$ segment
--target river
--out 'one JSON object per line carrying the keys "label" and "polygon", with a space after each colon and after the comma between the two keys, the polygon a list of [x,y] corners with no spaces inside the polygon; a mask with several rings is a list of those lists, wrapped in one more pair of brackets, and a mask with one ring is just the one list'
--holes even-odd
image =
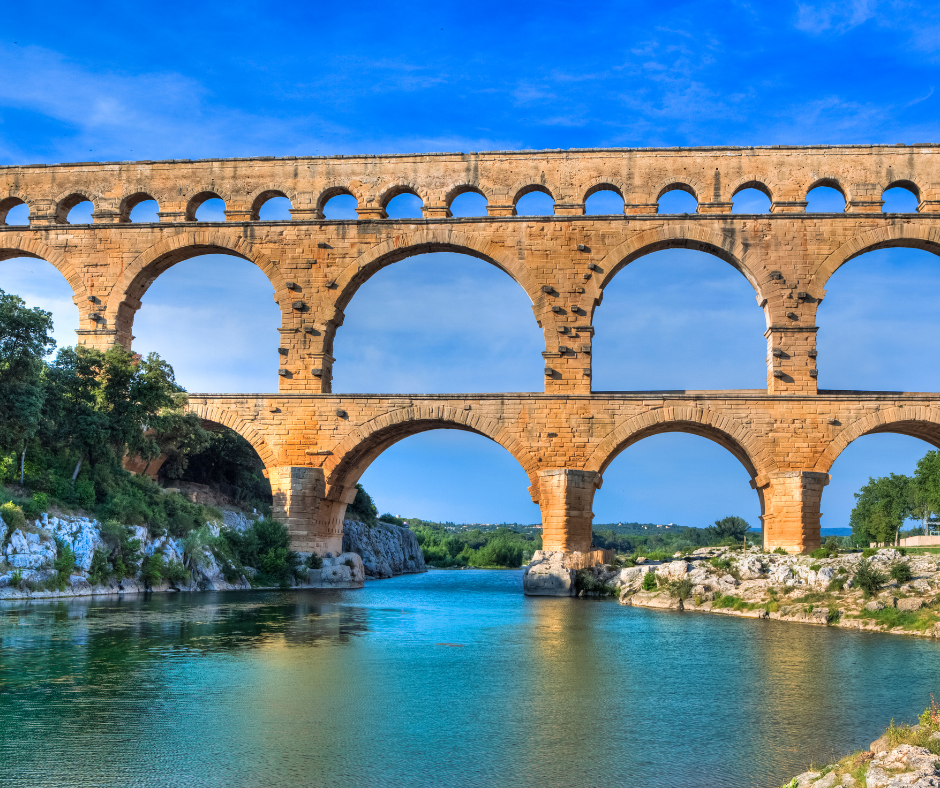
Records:
{"label": "river", "polygon": [[938,688],[940,644],[931,641],[769,621],[625,608],[612,601],[528,598],[521,594],[521,571],[466,570],[415,575],[368,583],[364,590],[206,593],[0,605],[0,785],[7,786],[440,786],[776,786],[804,769],[811,759],[822,761],[868,745],[891,719],[913,721]]}

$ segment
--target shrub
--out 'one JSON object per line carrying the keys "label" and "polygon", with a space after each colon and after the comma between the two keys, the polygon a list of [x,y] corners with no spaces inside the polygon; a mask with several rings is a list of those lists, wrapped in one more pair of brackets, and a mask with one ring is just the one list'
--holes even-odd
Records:
{"label": "shrub", "polygon": [[840,592],[844,590],[846,581],[846,578],[842,576],[837,576],[832,579],[829,583],[827,587],[827,591],[832,592]]}
{"label": "shrub", "polygon": [[729,571],[732,566],[732,562],[730,558],[725,558],[715,557],[710,560],[710,564],[717,569],[725,571]]}
{"label": "shrub", "polygon": [[603,596],[614,596],[617,592],[616,587],[603,582],[598,578],[588,569],[576,570],[575,579],[575,589],[579,594]]}
{"label": "shrub", "polygon": [[57,548],[57,554],[53,565],[55,570],[61,574],[70,575],[75,567],[75,553],[69,544],[59,537],[55,536],[55,541]]}
{"label": "shrub", "polygon": [[875,595],[880,592],[885,585],[887,581],[886,575],[872,566],[870,559],[863,556],[856,564],[854,581],[855,585],[862,589],[866,597],[870,597]]}
{"label": "shrub", "polygon": [[108,560],[108,552],[99,548],[95,550],[92,557],[91,566],[88,575],[88,581],[93,585],[103,585],[108,582],[111,575],[111,566]]}
{"label": "shrub", "polygon": [[829,626],[833,625],[837,623],[841,617],[841,610],[834,606],[830,606],[828,609],[826,621]]}
{"label": "shrub", "polygon": [[113,573],[118,579],[135,575],[139,571],[142,558],[140,540],[131,536],[130,528],[112,520],[107,520],[102,523],[100,530],[103,540],[113,549],[107,559],[110,561]]}
{"label": "shrub", "polygon": [[10,584],[14,587],[20,587],[23,582],[23,578],[21,570],[17,568],[17,569],[12,570]]}
{"label": "shrub", "polygon": [[864,548],[862,552],[862,558],[869,558],[875,555],[878,551],[878,547],[870,548]]}
{"label": "shrub", "polygon": [[190,573],[180,561],[174,560],[166,562],[162,570],[163,577],[173,586],[180,584],[189,579]]}
{"label": "shrub", "polygon": [[891,578],[899,583],[903,583],[910,582],[913,578],[913,574],[908,562],[904,561],[896,561],[891,566],[889,572]]}
{"label": "shrub", "polygon": [[779,608],[779,604],[775,599],[765,604],[765,610],[769,613],[774,613],[778,612]]}
{"label": "shrub", "polygon": [[160,585],[163,579],[164,561],[164,557],[162,553],[156,552],[151,555],[144,557],[141,566],[141,581],[148,587],[156,585]]}
{"label": "shrub", "polygon": [[641,587],[643,591],[653,591],[657,586],[655,573],[651,572],[644,573],[644,575]]}
{"label": "shrub", "polygon": [[32,495],[32,500],[40,513],[47,511],[49,506],[49,497],[47,493],[43,492],[34,492]]}
{"label": "shrub", "polygon": [[312,553],[306,560],[306,566],[311,569],[318,569],[322,568],[323,564],[323,558],[316,553]]}
{"label": "shrub", "polygon": [[18,528],[23,529],[26,525],[26,517],[21,507],[17,506],[11,501],[0,505],[0,516],[10,532]]}
{"label": "shrub", "polygon": [[692,582],[687,578],[681,578],[683,579],[673,581],[669,586],[670,595],[682,601],[686,600],[691,596],[692,590]]}
{"label": "shrub", "polygon": [[781,547],[778,547],[773,550],[773,554],[777,554],[786,555],[788,554],[786,550]]}

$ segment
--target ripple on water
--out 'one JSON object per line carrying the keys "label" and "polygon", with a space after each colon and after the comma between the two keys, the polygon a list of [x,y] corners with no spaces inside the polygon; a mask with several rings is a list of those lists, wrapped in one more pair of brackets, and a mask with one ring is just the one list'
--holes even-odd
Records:
{"label": "ripple on water", "polygon": [[238,592],[0,605],[0,785],[33,786],[261,786],[332,785],[381,786],[746,786],[779,784],[809,764],[867,745],[890,719],[912,720],[938,687],[938,644],[928,641],[773,622],[623,608],[610,601],[524,598],[519,572],[435,572],[370,583],[361,591]]}

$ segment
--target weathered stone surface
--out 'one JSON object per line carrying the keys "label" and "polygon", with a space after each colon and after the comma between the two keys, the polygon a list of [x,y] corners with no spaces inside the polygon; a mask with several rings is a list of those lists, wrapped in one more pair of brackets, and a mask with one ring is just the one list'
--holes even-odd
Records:
{"label": "weathered stone surface", "polygon": [[690,565],[684,561],[675,561],[658,566],[655,570],[657,575],[661,576],[667,580],[676,580],[685,577],[688,573]]}
{"label": "weathered stone surface", "polygon": [[899,611],[906,612],[914,612],[919,610],[925,606],[925,600],[915,597],[907,597],[909,598],[898,599],[896,606]]}
{"label": "weathered stone surface", "polygon": [[[273,483],[276,516],[288,523],[297,551],[339,552],[346,503],[364,467],[395,440],[435,427],[468,429],[491,437],[509,450],[527,472],[532,495],[542,508],[545,549],[589,550],[592,496],[610,459],[640,437],[668,430],[706,435],[741,458],[762,495],[765,545],[802,553],[819,546],[820,501],[833,461],[848,444],[865,433],[898,431],[938,443],[940,410],[936,393],[818,392],[815,318],[829,277],[845,262],[868,250],[894,246],[933,249],[940,220],[940,166],[934,147],[873,145],[840,147],[547,151],[7,166],[0,169],[0,258],[29,255],[49,260],[71,284],[79,313],[79,342],[99,347],[132,343],[134,316],[151,283],[170,266],[203,251],[222,251],[254,262],[269,277],[282,315],[277,349],[281,396],[191,395],[189,408],[203,419],[236,429],[258,450]],[[361,395],[331,396],[334,338],[348,304],[364,281],[391,262],[428,251],[455,251],[485,258],[507,272],[527,294],[544,335],[545,392],[510,395],[394,397]],[[591,394],[593,318],[607,286],[627,262],[665,247],[701,248],[731,263],[751,284],[766,316],[766,391]],[[847,207],[842,214],[805,214],[805,196],[822,173],[846,195]],[[883,190],[897,182],[909,182],[921,197],[920,209],[902,220],[880,213]],[[745,183],[755,183],[774,196],[770,214],[760,219],[731,213],[732,195]],[[610,184],[624,195],[624,216],[584,216],[585,199],[600,184]],[[675,186],[697,195],[697,215],[657,214],[659,193]],[[556,203],[553,217],[516,217],[516,201],[534,187],[548,191]],[[422,220],[387,220],[387,202],[404,188],[422,199]],[[450,216],[451,200],[469,188],[488,198],[487,216],[463,219]],[[323,204],[340,191],[356,197],[359,222],[324,221]],[[287,195],[292,202],[292,222],[260,221],[260,206],[273,195]],[[196,223],[198,205],[216,194],[226,201],[226,222]],[[151,198],[160,204],[160,223],[128,222],[135,201]],[[67,215],[77,199],[95,203],[92,225],[68,225]],[[5,226],[6,212],[20,202],[30,206],[30,226]]]}
{"label": "weathered stone surface", "polygon": [[937,767],[940,759],[925,748],[908,745],[901,745],[892,750],[880,752],[876,755],[869,766],[866,778],[866,788],[899,788],[903,786],[913,788],[940,788],[940,771]]}
{"label": "weathered stone surface", "polygon": [[367,578],[387,578],[397,575],[427,571],[420,546],[414,533],[410,529],[383,522],[371,527],[357,521],[348,520],[344,521],[343,539],[343,551],[356,553],[361,556]]}
{"label": "weathered stone surface", "polygon": [[568,567],[565,563],[565,555],[563,551],[536,551],[529,564],[524,570],[523,577],[523,589],[525,594],[531,596],[572,596],[575,592],[575,570]]}
{"label": "weathered stone surface", "polygon": [[357,553],[345,552],[335,557],[324,557],[322,569],[310,569],[308,573],[308,581],[312,586],[324,588],[362,588],[365,580],[365,572],[362,558]]}
{"label": "weathered stone surface", "polygon": [[877,599],[873,599],[865,604],[865,610],[876,612],[880,611],[885,609],[885,605],[883,601]]}

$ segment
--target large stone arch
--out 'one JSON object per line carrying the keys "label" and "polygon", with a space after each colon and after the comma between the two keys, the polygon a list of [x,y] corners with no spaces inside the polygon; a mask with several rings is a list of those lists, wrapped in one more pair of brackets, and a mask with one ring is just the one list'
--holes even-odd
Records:
{"label": "large stone arch", "polygon": [[125,268],[120,278],[108,297],[106,312],[108,323],[117,329],[116,341],[129,349],[131,345],[131,329],[134,315],[141,304],[141,298],[158,276],[178,263],[202,254],[224,254],[241,258],[253,263],[265,273],[275,290],[275,300],[279,303],[288,303],[290,296],[279,268],[275,262],[253,248],[251,244],[241,236],[232,235],[218,229],[207,229],[180,233],[164,240],[147,249]]}
{"label": "large stone arch", "polygon": [[356,261],[345,268],[335,280],[337,296],[333,304],[334,314],[325,318],[337,320],[362,284],[383,268],[412,256],[434,252],[451,252],[468,255],[492,264],[509,275],[523,288],[534,305],[539,298],[540,291],[524,262],[501,247],[482,238],[448,227],[398,234],[364,252]]}
{"label": "large stone arch", "polygon": [[0,237],[0,261],[11,259],[17,257],[27,257],[41,259],[53,265],[67,280],[73,291],[73,299],[78,305],[88,294],[85,282],[80,272],[63,253],[52,249],[33,237],[29,237],[19,233],[1,232]]}
{"label": "large stone arch", "polygon": [[743,424],[728,416],[694,406],[660,408],[637,415],[620,424],[599,444],[585,464],[585,470],[602,474],[613,460],[625,449],[645,438],[669,432],[679,432],[696,435],[709,439],[726,449],[741,462],[753,479],[775,470],[777,466],[770,449]]}
{"label": "large stone arch", "polygon": [[186,412],[192,413],[202,420],[212,422],[231,429],[242,437],[247,440],[260,457],[266,468],[277,466],[276,456],[263,434],[256,429],[253,423],[236,410],[202,403],[195,403],[189,402],[185,407]]}
{"label": "large stone arch", "polygon": [[843,244],[822,261],[813,273],[808,288],[811,295],[818,299],[823,298],[828,280],[842,265],[856,257],[868,252],[891,247],[904,247],[922,249],[940,256],[940,227],[923,223],[897,220],[858,235],[851,240]]}
{"label": "large stone arch", "polygon": [[816,463],[814,470],[823,473],[828,473],[835,461],[850,443],[864,435],[890,433],[905,435],[921,439],[940,449],[940,408],[923,405],[885,408],[855,420],[844,427],[831,441]]}
{"label": "large stone arch", "polygon": [[517,461],[537,488],[537,460],[521,442],[498,421],[473,411],[446,406],[421,406],[405,408],[388,413],[361,424],[332,449],[332,453],[322,466],[326,485],[326,497],[338,499],[357,482],[369,465],[389,447],[410,436],[436,429],[453,429],[472,432],[491,439],[509,452]]}
{"label": "large stone arch", "polygon": [[752,270],[747,259],[748,249],[733,234],[715,233],[693,223],[685,224],[670,223],[657,228],[638,233],[610,250],[597,264],[596,274],[586,284],[594,298],[591,313],[602,300],[604,289],[621,270],[634,261],[649,254],[669,248],[683,248],[706,252],[728,263],[742,274],[755,290],[758,303],[765,301],[764,288],[771,286],[770,271],[764,269]]}

